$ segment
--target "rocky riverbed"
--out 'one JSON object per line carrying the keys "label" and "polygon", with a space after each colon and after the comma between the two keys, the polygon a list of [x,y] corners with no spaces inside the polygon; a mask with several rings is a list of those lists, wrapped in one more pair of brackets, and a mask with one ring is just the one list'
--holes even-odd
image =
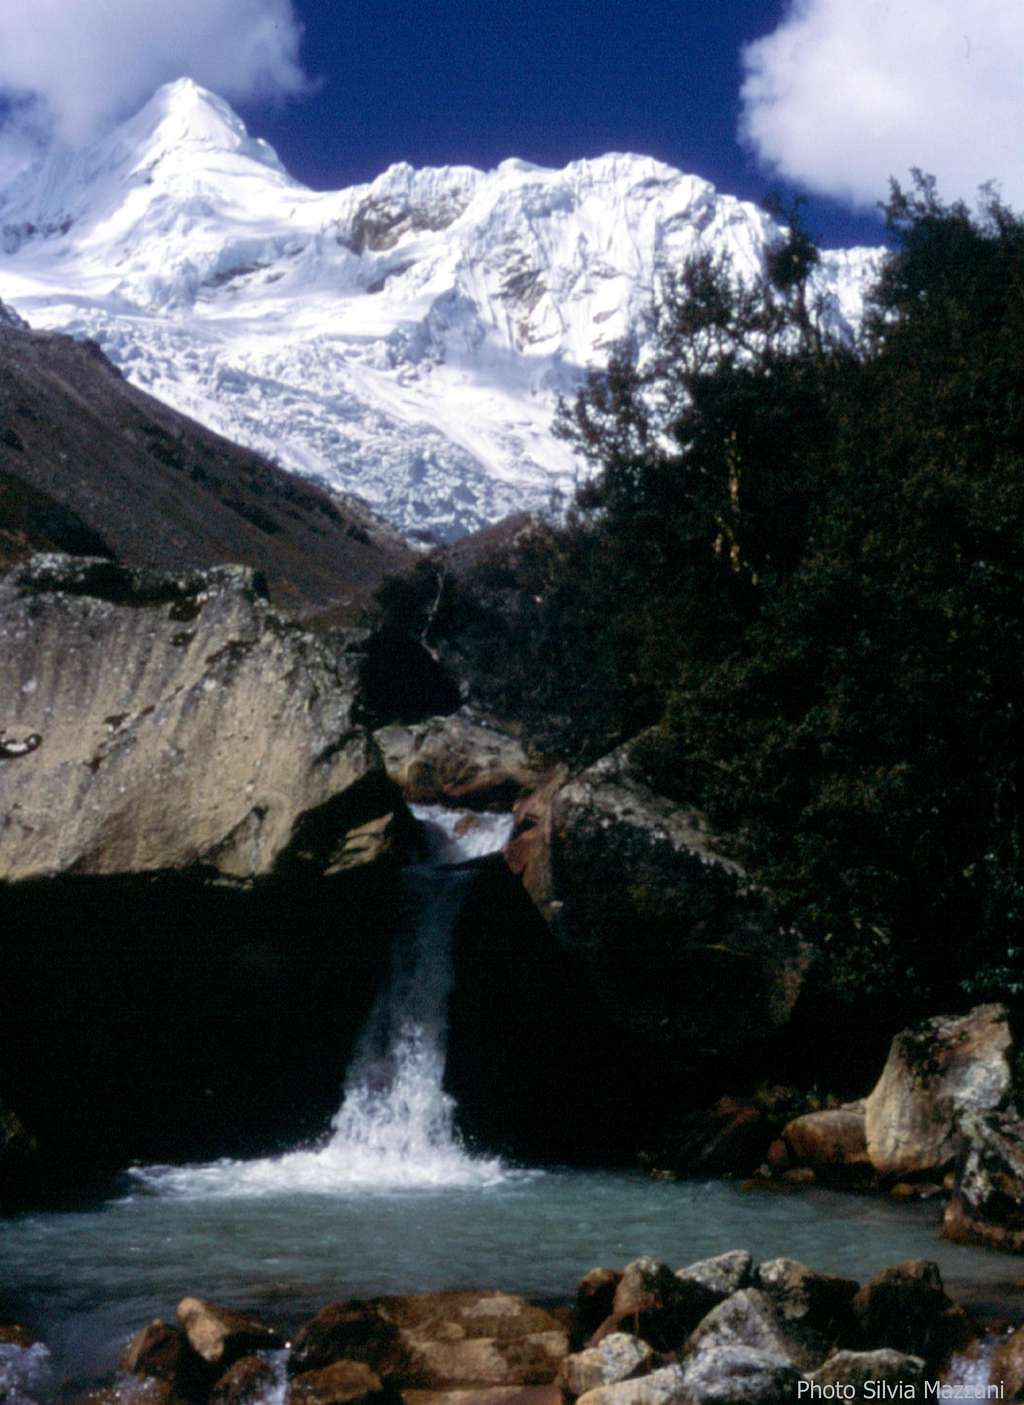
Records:
{"label": "rocky riverbed", "polygon": [[[172,1320],[155,1319],[140,1326],[103,1379],[73,1397],[82,1405],[397,1405],[645,1405],[785,1405],[800,1399],[1024,1398],[1024,1329],[1005,1323],[984,1337],[973,1318],[947,1295],[937,1264],[917,1259],[883,1268],[864,1283],[783,1257],[757,1263],[749,1252],[736,1250],[678,1268],[646,1257],[620,1268],[596,1267],[582,1277],[572,1303],[556,1307],[500,1291],[452,1291],[334,1301],[299,1325],[268,1320],[193,1296],[181,1298]],[[62,1389],[48,1369],[48,1352],[23,1325],[0,1326],[0,1399],[22,1402],[50,1397]]]}

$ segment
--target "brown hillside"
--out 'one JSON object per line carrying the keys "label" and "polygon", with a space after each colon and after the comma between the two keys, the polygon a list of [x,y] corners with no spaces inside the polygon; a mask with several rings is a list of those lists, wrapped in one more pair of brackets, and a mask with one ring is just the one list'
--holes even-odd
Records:
{"label": "brown hillside", "polygon": [[0,571],[38,549],[109,555],[127,563],[173,569],[235,561],[264,571],[275,603],[303,616],[327,608],[344,619],[386,574],[407,565],[414,556],[398,535],[356,504],[337,498],[213,433],[127,383],[93,343],[0,324]]}

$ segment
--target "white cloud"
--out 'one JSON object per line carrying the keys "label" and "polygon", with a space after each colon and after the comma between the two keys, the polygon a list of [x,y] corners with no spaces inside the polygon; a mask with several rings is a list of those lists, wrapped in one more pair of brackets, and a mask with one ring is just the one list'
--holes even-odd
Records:
{"label": "white cloud", "polygon": [[980,184],[993,179],[1010,205],[1024,207],[1024,3],[1020,0],[795,0],[780,28],[744,49],[741,134],[763,161],[789,180],[859,205],[870,205],[887,195],[890,175],[907,184],[909,170],[915,166],[937,176],[942,197],[973,200]]}
{"label": "white cloud", "polygon": [[306,83],[298,58],[301,29],[290,0],[0,0],[0,90],[13,104],[4,134],[12,144],[23,138],[27,128],[47,125],[59,140],[75,145],[90,138],[107,124],[142,104],[161,83],[186,75],[231,100],[299,92]]}

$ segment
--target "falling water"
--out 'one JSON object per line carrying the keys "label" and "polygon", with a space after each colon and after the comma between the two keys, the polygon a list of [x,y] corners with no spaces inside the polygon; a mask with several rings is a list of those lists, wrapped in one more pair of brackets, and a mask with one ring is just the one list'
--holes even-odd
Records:
{"label": "falling water", "polygon": [[132,1178],[154,1192],[193,1196],[240,1196],[293,1192],[330,1193],[489,1185],[509,1175],[499,1159],[471,1156],[455,1129],[455,1103],[443,1088],[447,1035],[447,1009],[453,976],[452,935],[474,872],[452,866],[500,849],[509,837],[512,817],[463,815],[436,807],[417,807],[431,860],[403,870],[400,920],[392,951],[390,974],[360,1034],[341,1103],[326,1141],[319,1147],[251,1161],[223,1160],[204,1166],[138,1168]]}

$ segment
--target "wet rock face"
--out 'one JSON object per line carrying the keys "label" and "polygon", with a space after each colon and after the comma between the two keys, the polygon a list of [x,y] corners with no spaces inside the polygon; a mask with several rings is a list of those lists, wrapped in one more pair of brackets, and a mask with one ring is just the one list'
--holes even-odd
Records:
{"label": "wet rock face", "polygon": [[991,1111],[1002,1107],[1010,1093],[1011,1075],[1008,1057],[1012,1042],[1006,1006],[994,1005],[978,1006],[963,1017],[936,1017],[895,1037],[882,1075],[866,1103],[866,1141],[871,1163],[880,1174],[900,1176],[938,1172],[952,1164],[958,1148],[960,1119],[966,1114]]}
{"label": "wet rock face", "polygon": [[386,823],[368,836],[365,826],[399,808],[370,738],[352,719],[357,699],[356,660],[284,622],[268,608],[259,575],[241,566],[171,574],[89,559],[42,555],[15,569],[0,583],[0,649],[6,659],[0,689],[4,752],[0,757],[0,879],[9,881],[61,874],[127,874],[205,866],[226,877],[248,881],[296,863],[316,875],[361,866],[381,856],[389,846]]}
{"label": "wet rock face", "polygon": [[534,840],[530,852],[515,853],[517,867],[562,944],[584,963],[608,1022],[629,1037],[676,1049],[688,1057],[727,1053],[760,1040],[787,1023],[808,961],[798,939],[773,927],[739,867],[723,854],[702,816],[667,801],[646,787],[621,749],[560,787],[556,784],[517,807],[517,818]]}

